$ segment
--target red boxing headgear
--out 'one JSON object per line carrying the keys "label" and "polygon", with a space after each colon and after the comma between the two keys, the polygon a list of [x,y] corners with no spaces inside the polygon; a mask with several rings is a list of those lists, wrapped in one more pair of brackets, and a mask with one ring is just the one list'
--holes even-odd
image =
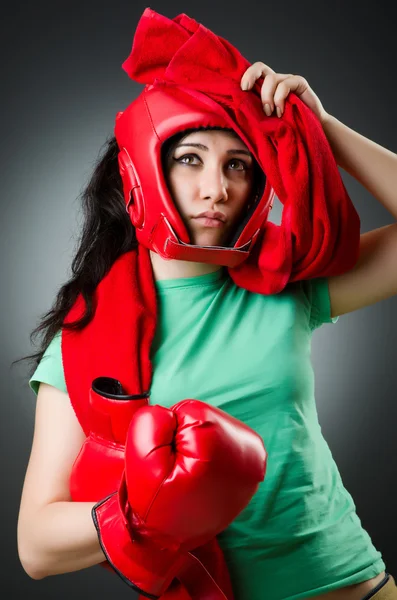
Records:
{"label": "red boxing headgear", "polygon": [[247,146],[260,165],[259,159],[246,136],[228,115],[224,108],[207,96],[195,90],[162,81],[156,81],[151,85],[147,85],[138,98],[123,112],[117,113],[115,135],[120,149],[119,164],[127,209],[136,231],[137,241],[165,258],[217,264],[232,267],[239,265],[248,257],[262,225],[266,221],[275,194],[268,182],[238,229],[229,247],[205,247],[191,244],[187,230],[168,190],[162,164],[162,147],[165,141],[176,134],[191,129],[213,127],[233,129]]}
{"label": "red boxing headgear", "polygon": [[[330,276],[349,270],[359,258],[360,220],[345,188],[329,144],[318,118],[293,92],[286,100],[282,119],[264,114],[261,96],[262,78],[258,79],[250,91],[243,91],[240,84],[242,76],[250,64],[230,43],[185,14],[181,14],[171,20],[148,8],[144,12],[137,26],[131,52],[122,66],[132,80],[145,84],[143,92],[116,119],[115,134],[120,150],[119,161],[127,210],[136,229],[138,242],[165,258],[205,262],[227,266],[235,283],[257,293],[276,293],[284,288],[288,281]],[[258,171],[260,182],[258,197],[244,217],[228,246],[202,247],[190,243],[189,235],[169,193],[162,160],[162,149],[169,150],[175,135],[206,128],[230,129],[243,141],[254,157],[254,172]],[[277,225],[267,218],[275,193],[283,206],[281,224]]]}

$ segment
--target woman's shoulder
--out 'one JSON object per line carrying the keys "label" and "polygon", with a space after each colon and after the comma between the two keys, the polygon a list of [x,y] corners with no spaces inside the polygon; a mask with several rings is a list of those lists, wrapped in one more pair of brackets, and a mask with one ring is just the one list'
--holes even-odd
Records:
{"label": "woman's shoulder", "polygon": [[42,357],[29,381],[29,385],[32,390],[37,396],[40,383],[43,382],[53,386],[65,392],[67,391],[64,378],[61,347],[61,330],[58,330],[48,345]]}

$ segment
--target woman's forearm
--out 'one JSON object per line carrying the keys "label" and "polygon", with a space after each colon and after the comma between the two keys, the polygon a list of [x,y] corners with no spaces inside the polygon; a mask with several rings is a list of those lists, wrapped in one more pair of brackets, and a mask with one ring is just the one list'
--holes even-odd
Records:
{"label": "woman's forearm", "polygon": [[37,513],[24,534],[29,540],[29,549],[21,559],[22,564],[28,574],[35,579],[41,579],[48,576],[80,570],[105,561],[105,557],[100,546],[96,529],[90,511],[96,502],[54,502],[44,507]]}
{"label": "woman's forearm", "polygon": [[322,124],[324,132],[327,138],[338,165],[360,182],[393,216],[397,221],[397,155],[346,126],[329,114]]}

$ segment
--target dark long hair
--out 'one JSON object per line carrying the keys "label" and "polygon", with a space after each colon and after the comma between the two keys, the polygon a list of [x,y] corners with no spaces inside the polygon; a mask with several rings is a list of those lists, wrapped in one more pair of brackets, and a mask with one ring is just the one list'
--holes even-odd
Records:
{"label": "dark long hair", "polygon": [[[125,209],[121,178],[118,166],[118,145],[114,136],[107,139],[101,149],[89,181],[80,196],[82,201],[83,225],[76,252],[71,265],[72,276],[59,290],[51,309],[42,316],[39,325],[30,333],[30,341],[33,346],[37,337],[42,335],[37,352],[14,361],[12,364],[27,360],[33,363],[28,373],[31,378],[44,353],[54,336],[62,327],[77,330],[83,329],[93,318],[93,297],[96,287],[118,257],[137,246],[135,230]],[[63,326],[64,319],[78,297],[81,292],[86,304],[86,311],[80,320]]]}

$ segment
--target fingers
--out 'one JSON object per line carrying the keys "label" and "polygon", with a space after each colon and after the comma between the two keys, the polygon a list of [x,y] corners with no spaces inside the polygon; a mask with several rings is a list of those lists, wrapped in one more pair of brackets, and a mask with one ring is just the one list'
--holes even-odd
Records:
{"label": "fingers", "polygon": [[258,61],[250,66],[245,72],[242,77],[241,82],[241,86],[243,89],[243,84],[248,83],[251,88],[252,86],[259,77],[265,77],[270,75],[274,75],[281,79],[281,80],[292,76],[292,74],[277,73],[269,66],[262,62]]}
{"label": "fingers", "polygon": [[241,80],[241,88],[244,90],[251,90],[258,78],[263,77],[264,81],[261,88],[261,99],[266,115],[270,116],[276,108],[277,115],[281,117],[284,111],[285,101],[291,91],[298,88],[300,84],[300,76],[295,76],[291,74],[276,73],[271,67],[259,61],[252,64],[245,72]]}
{"label": "fingers", "polygon": [[262,62],[259,61],[254,63],[247,69],[243,75],[241,82],[241,86],[243,90],[251,89],[257,79],[261,77],[264,77],[269,74],[275,74],[275,71],[270,67]]}
{"label": "fingers", "polygon": [[268,74],[265,79],[261,91],[261,100],[267,116],[271,115],[275,109],[279,117],[283,114],[284,110],[285,100],[290,92],[291,90],[291,86],[289,82],[292,76],[283,74]]}

